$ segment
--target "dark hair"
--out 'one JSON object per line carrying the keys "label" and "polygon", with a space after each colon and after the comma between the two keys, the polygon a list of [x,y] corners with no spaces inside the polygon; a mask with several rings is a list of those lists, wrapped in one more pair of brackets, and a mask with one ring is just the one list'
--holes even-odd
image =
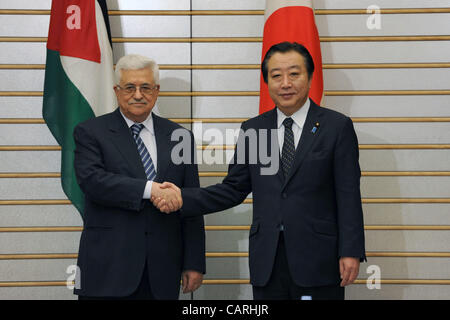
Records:
{"label": "dark hair", "polygon": [[289,42],[285,42],[279,43],[272,46],[267,52],[263,60],[261,65],[261,69],[263,77],[265,83],[268,83],[268,70],[267,65],[270,58],[277,52],[284,53],[292,51],[298,52],[304,59],[309,79],[311,79],[314,71],[314,64],[313,59],[308,50],[302,45],[298,43],[294,42]]}

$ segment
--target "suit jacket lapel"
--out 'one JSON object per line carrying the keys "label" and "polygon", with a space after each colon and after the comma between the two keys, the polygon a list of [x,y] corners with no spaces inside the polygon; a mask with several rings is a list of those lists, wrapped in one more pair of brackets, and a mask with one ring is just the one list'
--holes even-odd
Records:
{"label": "suit jacket lapel", "polygon": [[281,163],[280,148],[278,142],[278,132],[275,136],[275,142],[273,145],[276,149],[272,150],[271,138],[271,134],[270,130],[277,130],[275,131],[276,133],[278,129],[277,118],[277,109],[275,106],[275,108],[268,112],[264,114],[265,118],[265,122],[263,124],[262,128],[264,129],[268,129],[267,149],[269,154],[272,154],[272,152],[276,152],[278,153],[279,163],[279,169],[276,174],[282,183],[284,179],[283,173],[281,167]]}
{"label": "suit jacket lapel", "polygon": [[168,130],[167,126],[163,124],[160,117],[152,113],[154,127],[155,137],[157,148],[157,173],[155,181],[160,182],[164,182],[165,173],[171,161],[171,146],[173,143],[170,138],[171,134],[171,130]]}
{"label": "suit jacket lapel", "polygon": [[142,178],[146,179],[145,169],[144,169],[141,158],[138,152],[136,144],[132,136],[132,134],[127,124],[120,113],[119,108],[113,113],[112,121],[110,122],[109,129],[113,136],[112,140],[123,157],[128,163],[131,171],[135,177]]}
{"label": "suit jacket lapel", "polygon": [[306,120],[302,130],[300,140],[297,147],[295,156],[294,163],[284,183],[283,190],[292,177],[299,168],[305,157],[311,149],[311,148],[320,135],[321,130],[317,127],[314,133],[312,129],[316,126],[316,122],[320,124],[320,120],[322,115],[321,107],[317,105],[310,99],[311,103],[310,108],[308,112]]}

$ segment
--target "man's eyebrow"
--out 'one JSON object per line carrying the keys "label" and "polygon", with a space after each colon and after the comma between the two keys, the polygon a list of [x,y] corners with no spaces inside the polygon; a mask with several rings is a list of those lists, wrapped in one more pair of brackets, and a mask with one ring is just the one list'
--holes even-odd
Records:
{"label": "man's eyebrow", "polygon": [[[301,66],[299,65],[293,65],[291,66],[290,66],[286,69],[301,69]],[[270,69],[269,72],[278,71],[282,69],[280,68],[272,68],[274,69]]]}
{"label": "man's eyebrow", "polygon": [[[126,86],[131,85],[136,86],[136,84],[131,82],[129,82],[124,85]],[[151,84],[146,82],[142,84],[141,85],[141,86],[145,85],[149,85]]]}
{"label": "man's eyebrow", "polygon": [[278,71],[282,68],[272,68],[274,69],[270,69],[269,72]]}

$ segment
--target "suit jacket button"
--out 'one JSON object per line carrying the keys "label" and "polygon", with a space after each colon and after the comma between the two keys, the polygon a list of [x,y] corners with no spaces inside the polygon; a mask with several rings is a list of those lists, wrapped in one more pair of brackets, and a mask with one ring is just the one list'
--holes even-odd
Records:
{"label": "suit jacket button", "polygon": [[283,199],[287,199],[288,196],[287,193],[283,193],[282,196]]}

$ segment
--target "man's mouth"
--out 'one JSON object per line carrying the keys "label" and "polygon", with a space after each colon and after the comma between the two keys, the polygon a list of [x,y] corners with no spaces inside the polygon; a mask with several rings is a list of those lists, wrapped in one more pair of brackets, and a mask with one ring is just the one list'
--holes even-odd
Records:
{"label": "man's mouth", "polygon": [[292,97],[293,95],[294,97],[294,93],[283,93],[279,95],[281,96],[281,97],[285,99],[288,99]]}

